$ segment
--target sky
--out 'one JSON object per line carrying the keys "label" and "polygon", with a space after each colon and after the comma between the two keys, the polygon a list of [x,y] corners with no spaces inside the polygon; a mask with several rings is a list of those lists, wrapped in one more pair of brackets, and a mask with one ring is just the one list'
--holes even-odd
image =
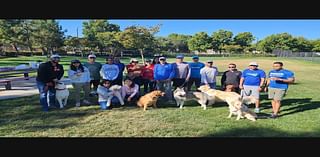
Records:
{"label": "sky", "polygon": [[[250,32],[256,37],[256,41],[264,38],[269,35],[278,33],[282,33],[286,32],[294,36],[302,36],[308,39],[314,40],[315,39],[320,39],[320,20],[231,20],[205,19],[198,20],[194,19],[190,20],[173,20],[165,19],[167,20],[160,19],[155,20],[153,19],[148,20],[146,19],[142,20],[130,19],[126,20],[122,19],[120,20],[107,20],[111,23],[119,25],[121,30],[125,29],[127,27],[133,25],[148,26],[154,26],[158,24],[162,25],[159,32],[155,36],[166,36],[172,33],[175,33],[189,35],[194,35],[195,33],[203,31],[209,33],[207,34],[211,36],[212,33],[220,29],[232,31],[234,35],[235,35],[241,32]],[[82,22],[88,20],[66,20],[60,19],[58,21],[62,28],[67,30],[66,35],[77,36],[77,28],[78,30],[78,36],[82,38]]]}

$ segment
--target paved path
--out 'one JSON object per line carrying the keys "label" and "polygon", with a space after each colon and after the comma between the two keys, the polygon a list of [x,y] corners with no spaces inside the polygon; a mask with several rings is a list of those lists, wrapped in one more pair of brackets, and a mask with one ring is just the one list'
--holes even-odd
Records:
{"label": "paved path", "polygon": [[[5,78],[9,80],[14,80],[10,83],[12,83],[12,90],[5,90],[4,84],[3,86],[1,83],[0,88],[0,100],[17,98],[20,97],[30,96],[34,95],[39,94],[39,92],[37,88],[36,81],[34,77],[29,79],[30,80],[24,80],[24,78],[22,77],[13,77],[9,78]],[[67,85],[67,88],[71,88],[72,86],[69,79],[64,78],[62,81]]]}

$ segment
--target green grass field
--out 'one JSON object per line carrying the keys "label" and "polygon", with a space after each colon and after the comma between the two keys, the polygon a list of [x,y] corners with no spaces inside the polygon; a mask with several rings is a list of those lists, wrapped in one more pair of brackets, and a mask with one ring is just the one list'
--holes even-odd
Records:
{"label": "green grass field", "polygon": [[[0,136],[11,137],[320,137],[320,127],[319,123],[320,115],[320,94],[318,90],[320,75],[320,64],[297,60],[281,59],[284,63],[284,67],[295,72],[296,84],[290,86],[288,94],[285,98],[281,111],[281,116],[277,119],[258,119],[255,123],[245,119],[236,122],[235,117],[231,119],[226,118],[228,114],[228,109],[226,104],[222,103],[210,107],[205,111],[200,108],[200,106],[193,101],[188,102],[182,110],[178,109],[174,104],[170,105],[163,103],[158,105],[158,109],[151,108],[145,112],[138,108],[134,107],[125,107],[115,108],[109,111],[101,111],[98,105],[84,106],[76,109],[71,89],[71,97],[66,109],[61,110],[55,109],[47,113],[42,113],[37,94],[36,96],[0,101]],[[212,58],[220,71],[224,71],[227,67],[228,63],[232,62],[237,64],[239,69],[243,70],[250,61],[256,61],[260,64],[260,68],[268,72],[272,66],[272,62],[278,58]],[[4,58],[0,59],[0,66],[7,65],[16,65],[31,60],[45,59],[42,57],[19,57],[17,58]],[[265,93],[262,93],[263,100],[261,105],[262,111],[261,115],[266,115],[271,113],[271,105]],[[65,57],[62,61],[66,70],[70,61],[73,57]],[[204,61],[210,58],[199,58]],[[103,62],[103,57],[97,60]],[[170,63],[175,59],[169,59]],[[190,61],[190,57],[185,60]],[[128,59],[123,60],[127,63]]]}

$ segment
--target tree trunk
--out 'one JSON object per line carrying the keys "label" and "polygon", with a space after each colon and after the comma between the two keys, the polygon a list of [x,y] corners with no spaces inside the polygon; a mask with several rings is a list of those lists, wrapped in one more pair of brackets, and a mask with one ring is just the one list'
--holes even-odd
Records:
{"label": "tree trunk", "polygon": [[29,47],[31,54],[32,57],[33,55],[33,50],[32,45],[27,46]]}
{"label": "tree trunk", "polygon": [[19,51],[16,45],[17,44],[12,44],[13,47],[16,51],[16,56],[18,56]]}
{"label": "tree trunk", "polygon": [[143,56],[143,51],[144,50],[140,49],[140,53],[142,60],[143,65],[145,65],[144,54]]}

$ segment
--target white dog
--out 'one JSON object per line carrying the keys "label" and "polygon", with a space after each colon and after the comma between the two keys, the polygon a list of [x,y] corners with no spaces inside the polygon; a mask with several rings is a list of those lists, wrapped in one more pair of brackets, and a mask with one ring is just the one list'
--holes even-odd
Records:
{"label": "white dog", "polygon": [[249,110],[247,106],[243,105],[246,104],[256,103],[255,102],[255,98],[253,97],[243,97],[239,94],[234,92],[228,92],[212,89],[208,86],[206,85],[204,85],[199,87],[199,90],[211,96],[216,98],[213,100],[217,100],[219,102],[225,102],[228,104],[229,108],[229,114],[228,118],[230,118],[233,114],[237,115],[237,120],[240,120],[240,118],[244,118],[245,117],[250,120],[255,121],[257,117],[257,115],[253,112]]}
{"label": "white dog", "polygon": [[182,109],[185,101],[190,100],[196,100],[201,106],[205,111],[208,103],[208,105],[212,105],[214,102],[214,97],[211,97],[204,93],[200,92],[196,92],[186,93],[184,89],[185,88],[179,87],[173,92],[174,98],[175,99],[178,107],[180,107],[180,109]]}
{"label": "white dog", "polygon": [[56,98],[60,106],[60,108],[62,108],[67,105],[67,101],[69,96],[69,91],[66,87],[66,85],[62,82],[57,82],[55,86],[56,92]]}
{"label": "white dog", "polygon": [[[124,102],[121,95],[121,88],[123,88],[119,85],[113,85],[108,89],[110,90],[114,93],[112,94],[117,97],[120,102],[121,105],[124,105]],[[112,97],[111,97],[107,100],[111,102]]]}

